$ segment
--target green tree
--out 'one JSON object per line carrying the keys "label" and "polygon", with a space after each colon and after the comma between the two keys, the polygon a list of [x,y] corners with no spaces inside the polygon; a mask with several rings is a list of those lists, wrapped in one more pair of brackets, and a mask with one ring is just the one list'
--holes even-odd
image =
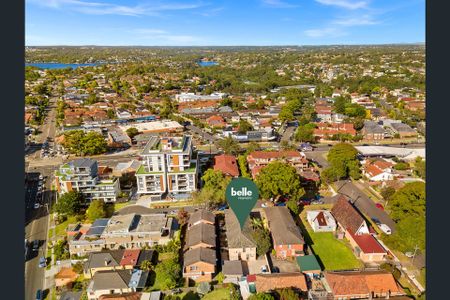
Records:
{"label": "green tree", "polygon": [[240,151],[241,149],[238,142],[231,137],[227,137],[223,139],[222,139],[217,142],[217,145],[221,148],[222,148],[225,154],[237,155]]}
{"label": "green tree", "polygon": [[181,275],[181,267],[179,263],[174,259],[167,259],[169,260],[164,260],[158,264],[157,264],[155,268],[156,278],[155,280],[159,282],[161,290],[165,290],[172,289],[176,287],[180,279]]}
{"label": "green tree", "polygon": [[204,182],[203,188],[198,193],[194,194],[194,200],[197,202],[206,204],[211,206],[218,205],[225,203],[225,191],[228,184],[231,181],[230,177],[224,175],[220,170],[208,169],[201,178]]}
{"label": "green tree", "polygon": [[131,127],[127,129],[126,132],[128,136],[132,139],[137,135],[140,133],[139,130],[133,127]]}
{"label": "green tree", "polygon": [[287,208],[295,215],[298,215],[300,213],[300,209],[296,200],[292,198],[288,200],[286,204]]}
{"label": "green tree", "polygon": [[100,218],[102,218],[106,217],[106,209],[104,201],[99,199],[96,199],[92,200],[86,212],[86,215],[88,219],[92,222]]}
{"label": "green tree", "polygon": [[358,151],[351,145],[347,143],[340,143],[333,146],[330,150],[327,156],[328,161],[330,162],[330,166],[322,172],[323,179],[327,182],[332,182],[344,178],[350,177],[357,180],[361,177],[360,164],[357,158]]}
{"label": "green tree", "polygon": [[238,133],[242,133],[241,134],[247,133],[247,131],[249,131],[253,130],[253,127],[248,121],[244,119],[240,119],[238,127]]}
{"label": "green tree", "polygon": [[297,292],[290,288],[285,288],[277,291],[279,295],[279,299],[282,300],[295,300],[299,299],[299,294],[298,296]]}
{"label": "green tree", "polygon": [[224,276],[223,272],[219,272],[215,277],[214,279],[216,280],[218,284],[222,284],[225,278],[225,274]]}
{"label": "green tree", "polygon": [[153,268],[153,263],[149,260],[143,260],[141,264],[140,269],[146,271],[151,271]]}
{"label": "green tree", "polygon": [[238,163],[241,175],[241,176],[246,178],[251,179],[251,175],[248,170],[246,155],[239,155],[238,158]]}
{"label": "green tree", "polygon": [[53,247],[53,252],[55,256],[55,260],[61,260],[68,259],[70,256],[69,251],[68,244],[66,240],[58,240]]}
{"label": "green tree", "polygon": [[252,142],[254,141],[251,142],[247,145],[246,152],[247,155],[255,151],[259,151],[261,149],[260,145],[256,142]]}
{"label": "green tree", "polygon": [[414,174],[415,174],[421,178],[424,179],[426,178],[426,170],[425,159],[424,161],[421,157],[417,157],[414,164]]}
{"label": "green tree", "polygon": [[198,286],[197,287],[197,293],[203,295],[207,294],[211,289],[211,286],[209,282],[200,282]]}
{"label": "green tree", "polygon": [[347,104],[349,103],[348,99],[342,96],[335,98],[335,100],[333,106],[335,112],[340,114],[344,114],[345,112],[346,103]]}
{"label": "green tree", "polygon": [[178,210],[177,215],[177,219],[179,224],[182,226],[187,223],[187,222],[189,218],[189,214],[182,206],[182,208]]}
{"label": "green tree", "polygon": [[107,143],[103,136],[99,133],[95,132],[90,132],[86,133],[81,130],[75,130],[64,133],[64,139],[63,146],[67,149],[69,153],[75,154],[80,156],[101,154],[107,152]]}
{"label": "green tree", "polygon": [[385,201],[389,201],[393,195],[394,195],[396,191],[393,187],[389,186],[384,188],[383,188],[380,193],[383,198]]}
{"label": "green tree", "polygon": [[295,133],[295,139],[296,141],[305,142],[315,142],[314,131],[315,125],[311,123],[310,124],[302,125],[300,125],[297,129]]}
{"label": "green tree", "polygon": [[35,85],[34,92],[35,92],[40,95],[45,95],[49,96],[50,94],[50,92],[48,86],[45,84],[40,84],[36,86]]}
{"label": "green tree", "polygon": [[255,293],[257,294],[253,294],[247,299],[250,300],[275,300],[275,299],[272,295],[264,293]]}
{"label": "green tree", "polygon": [[301,185],[301,180],[295,168],[285,163],[278,161],[270,163],[262,169],[257,176],[256,183],[260,192],[260,196],[264,199],[268,199],[279,196],[284,195],[297,201],[305,192]]}
{"label": "green tree", "polygon": [[110,108],[110,109],[107,110],[107,117],[110,119],[114,119],[116,118],[116,114],[114,110]]}
{"label": "green tree", "polygon": [[73,216],[79,214],[82,206],[84,202],[84,198],[82,193],[75,191],[71,191],[61,195],[55,205],[53,206],[55,211],[56,212],[61,215],[68,216]]}
{"label": "green tree", "polygon": [[256,243],[257,253],[258,256],[264,255],[270,250],[272,246],[269,232],[265,229],[262,227],[255,227],[252,232],[252,236]]}

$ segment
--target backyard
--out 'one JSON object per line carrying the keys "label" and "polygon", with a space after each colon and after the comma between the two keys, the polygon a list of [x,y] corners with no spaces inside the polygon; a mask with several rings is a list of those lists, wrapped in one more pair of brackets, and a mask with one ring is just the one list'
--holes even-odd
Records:
{"label": "backyard", "polygon": [[[351,249],[350,246],[346,240],[339,240],[335,238],[333,232],[325,232],[315,233],[306,220],[306,209],[300,215],[303,224],[302,229],[306,241],[310,246],[325,270],[342,270],[359,268],[363,266],[362,262],[356,258]],[[314,208],[313,206],[309,206],[308,209]]]}

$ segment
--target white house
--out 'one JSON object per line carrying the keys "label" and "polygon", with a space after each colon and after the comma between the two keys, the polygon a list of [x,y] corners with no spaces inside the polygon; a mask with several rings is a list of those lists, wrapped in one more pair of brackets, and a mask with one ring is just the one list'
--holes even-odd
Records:
{"label": "white house", "polygon": [[393,180],[394,178],[393,170],[392,169],[393,165],[389,162],[385,160],[381,159],[376,159],[378,160],[368,160],[365,164],[363,168],[363,175],[364,175],[371,181],[384,181]]}
{"label": "white house", "polygon": [[311,226],[315,233],[316,232],[331,232],[336,230],[336,222],[334,218],[329,211],[325,210],[315,210],[313,211],[307,211],[307,220],[308,222]]}

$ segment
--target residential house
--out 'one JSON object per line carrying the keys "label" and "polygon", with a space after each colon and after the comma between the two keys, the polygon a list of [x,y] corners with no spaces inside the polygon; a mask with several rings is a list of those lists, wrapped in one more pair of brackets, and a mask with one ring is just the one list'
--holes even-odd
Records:
{"label": "residential house", "polygon": [[145,271],[133,269],[133,270],[102,271],[96,272],[94,275],[87,288],[87,295],[89,300],[99,300],[101,295],[118,294],[122,294],[134,292],[141,290],[145,287],[149,272]]}
{"label": "residential house", "polygon": [[305,243],[299,228],[295,223],[287,207],[276,206],[274,207],[268,207],[263,209],[262,211],[265,216],[269,230],[270,230],[277,257],[284,259],[304,255],[304,247]]}
{"label": "residential house", "polygon": [[84,266],[84,278],[90,278],[98,271],[106,271],[128,269],[132,269],[140,266],[142,262],[146,260],[153,261],[154,257],[154,250],[126,249],[119,249],[115,250],[105,250],[101,252],[95,252],[89,253],[89,256]]}
{"label": "residential house", "polygon": [[338,134],[347,134],[352,136],[356,136],[356,131],[351,123],[326,123],[320,122],[322,123],[316,123],[317,127],[318,128],[315,128],[313,132],[314,136],[320,140],[327,140],[331,139],[332,136]]}
{"label": "residential house", "polygon": [[256,291],[259,293],[263,293],[285,288],[292,288],[298,291],[304,292],[308,291],[307,287],[307,283],[305,277],[302,273],[277,273],[273,274],[255,274],[256,279],[255,281]]}
{"label": "residential house", "polygon": [[119,129],[115,129],[109,128],[107,136],[108,146],[114,148],[127,148],[131,146],[132,142],[131,138],[128,135],[128,134]]}
{"label": "residential house", "polygon": [[192,226],[186,231],[185,249],[208,248],[215,249],[216,245],[216,239],[215,226],[210,224],[204,223],[200,223]]}
{"label": "residential house", "polygon": [[363,167],[363,174],[371,181],[387,181],[394,179],[393,169],[392,171],[393,164],[383,159],[367,159],[367,160]]}
{"label": "residential house", "polygon": [[168,192],[175,197],[187,198],[189,194],[197,189],[197,160],[193,158],[193,152],[192,137],[186,135],[182,137],[172,137],[160,138],[155,136],[151,137],[141,154],[143,158],[143,165],[136,171],[137,185],[137,194],[154,194],[161,195]]}
{"label": "residential house", "polygon": [[176,223],[173,218],[161,213],[139,215],[133,213],[124,215],[116,215],[108,219],[98,219],[94,222],[86,233],[79,231],[68,236],[69,249],[70,255],[84,256],[91,252],[97,252],[103,249],[115,250],[124,248],[127,249],[140,249],[145,246],[164,245],[168,243],[173,237],[174,230],[176,229]]}
{"label": "residential house", "polygon": [[361,135],[362,133],[364,139],[367,140],[383,140],[385,136],[385,129],[375,122],[370,120],[366,120],[365,119],[363,128],[361,130]]}
{"label": "residential house", "polygon": [[59,170],[55,171],[55,182],[56,188],[59,194],[66,193],[72,191],[77,191],[83,194],[87,203],[94,199],[100,199],[106,202],[115,202],[120,192],[119,180],[115,178],[101,179],[98,174],[98,166],[97,161],[87,158],[82,158],[71,161],[60,166]]}
{"label": "residential house", "polygon": [[210,95],[197,95],[193,93],[183,93],[175,95],[175,99],[180,103],[188,102],[203,101],[220,101],[225,95],[226,94],[220,93],[214,93]]}
{"label": "residential house", "polygon": [[367,271],[362,272],[358,271],[352,272],[327,272],[325,274],[325,279],[334,299],[368,299],[381,298],[388,299],[392,297],[405,295],[405,293],[396,281],[391,273],[384,271],[367,272]]}
{"label": "residential house", "polygon": [[403,123],[391,123],[390,126],[392,128],[394,132],[400,136],[400,138],[410,137],[414,137],[417,136],[417,131],[412,128],[408,125]]}
{"label": "residential house", "polygon": [[55,285],[57,288],[66,287],[71,287],[72,283],[78,278],[78,274],[70,267],[64,267],[60,269],[58,273],[56,273],[54,277],[55,281]]}
{"label": "residential house", "polygon": [[219,170],[224,174],[233,177],[238,177],[239,175],[239,170],[235,156],[231,155],[221,154],[223,155],[219,155],[215,156],[215,159],[214,170]]}
{"label": "residential house", "polygon": [[217,258],[216,257],[216,250],[208,248],[196,248],[188,250],[184,253],[183,270],[183,278],[196,282],[211,281],[215,275],[216,269]]}
{"label": "residential house", "polygon": [[188,229],[192,227],[193,226],[200,224],[205,224],[214,225],[215,223],[215,217],[214,213],[204,209],[200,209],[192,213],[189,218],[188,223]]}
{"label": "residential house", "polygon": [[332,232],[336,230],[336,223],[333,217],[329,211],[327,210],[311,210],[307,211],[307,220],[308,222],[311,226],[314,232]]}
{"label": "residential house", "polygon": [[299,171],[308,168],[308,161],[305,154],[301,152],[293,150],[287,151],[255,151],[251,153],[247,156],[247,161],[253,178],[256,178],[257,175],[262,168],[267,165],[271,162],[279,160],[289,164],[294,167]]}
{"label": "residential house", "polygon": [[226,126],[227,124],[223,118],[222,116],[218,115],[214,115],[206,119],[207,124],[211,127],[215,127],[222,128]]}
{"label": "residential house", "polygon": [[127,110],[119,108],[117,109],[116,110],[116,115],[118,119],[130,119],[132,117],[132,113]]}
{"label": "residential house", "polygon": [[235,215],[230,209],[225,209],[225,224],[226,230],[227,244],[226,248],[228,249],[229,259],[230,261],[241,260],[247,261],[256,260],[256,249],[257,245],[255,241],[252,236],[252,229],[250,225],[250,221],[248,219],[241,230],[238,220]]}
{"label": "residential house", "polygon": [[387,252],[370,232],[367,223],[357,210],[348,200],[345,196],[340,195],[333,207],[331,212],[337,222],[339,230],[344,233],[344,235],[349,241],[354,251],[356,256],[364,262],[380,262],[384,260]]}

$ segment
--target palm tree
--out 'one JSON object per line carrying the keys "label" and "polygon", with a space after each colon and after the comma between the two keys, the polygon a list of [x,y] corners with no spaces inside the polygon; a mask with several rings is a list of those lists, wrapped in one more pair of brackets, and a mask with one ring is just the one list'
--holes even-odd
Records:
{"label": "palm tree", "polygon": [[251,218],[251,224],[254,229],[258,228],[262,228],[263,227],[263,223],[262,219],[258,218]]}
{"label": "palm tree", "polygon": [[152,270],[153,266],[152,262],[148,260],[144,260],[141,264],[141,269],[145,271],[149,271]]}

